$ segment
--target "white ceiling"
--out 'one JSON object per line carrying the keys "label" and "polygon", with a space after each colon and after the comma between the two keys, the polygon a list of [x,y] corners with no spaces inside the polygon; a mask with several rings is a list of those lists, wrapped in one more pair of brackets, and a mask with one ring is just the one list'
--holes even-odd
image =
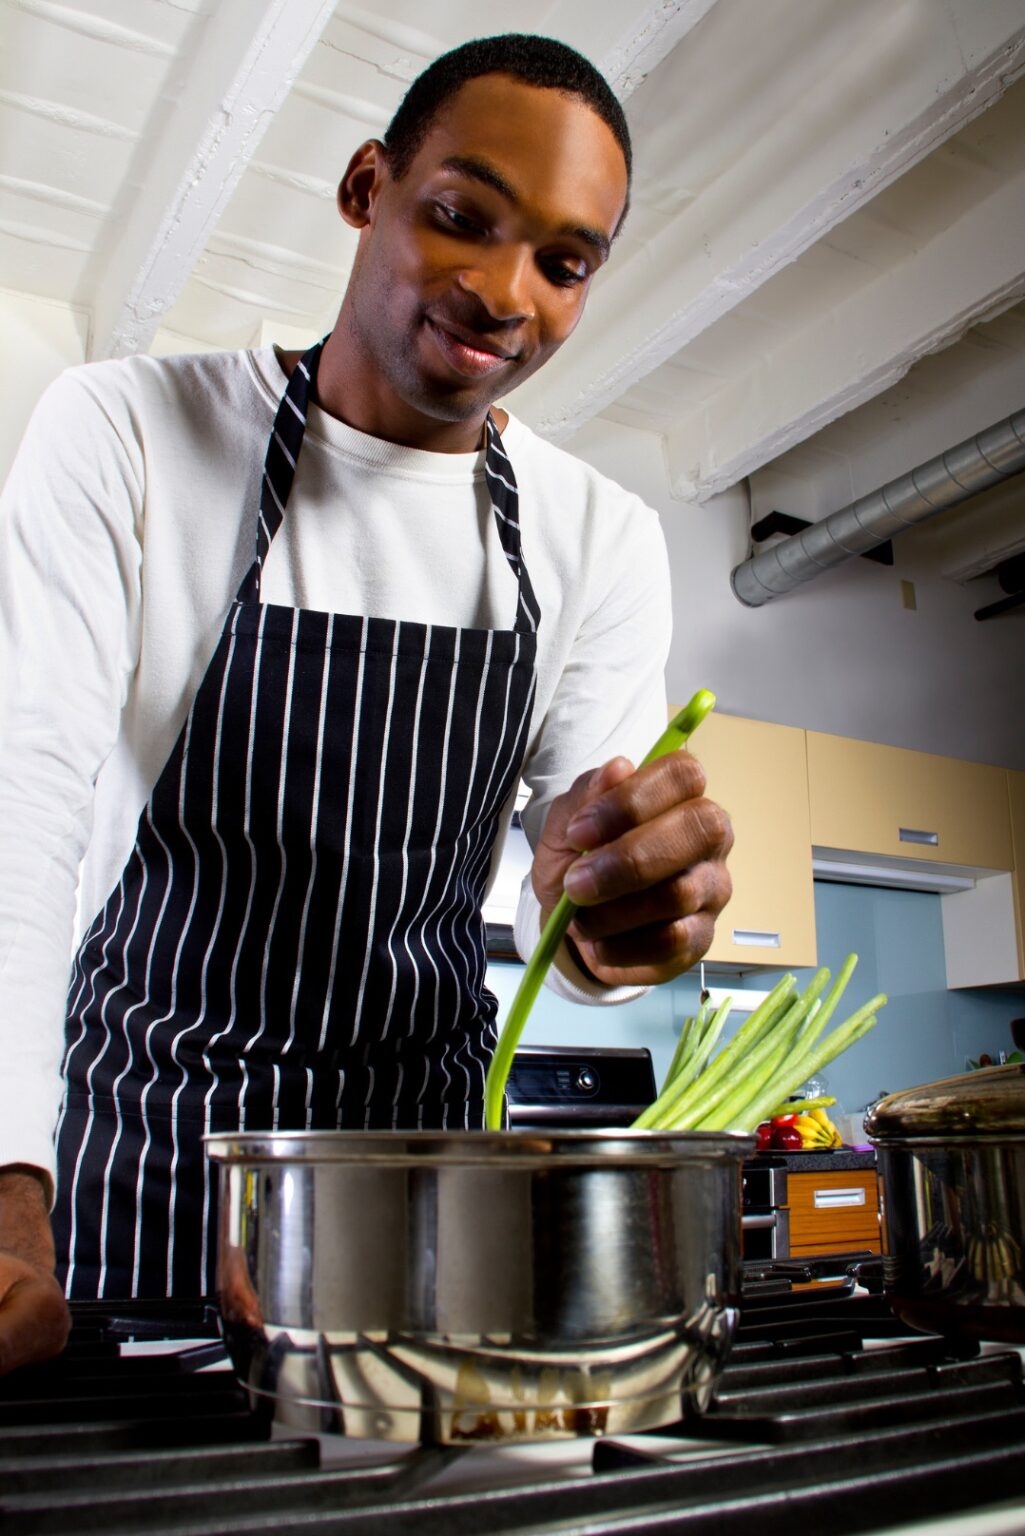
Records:
{"label": "white ceiling", "polygon": [[[571,345],[513,399],[514,408],[548,434],[563,441],[595,414],[664,433],[674,494],[699,501],[798,452],[849,465],[886,427],[898,398],[903,419],[936,410],[937,376],[918,360],[969,347],[980,420],[966,422],[961,438],[1025,404],[1025,11],[1022,0],[520,0],[497,17],[494,27],[550,33],[588,52],[625,100],[635,139],[636,182],[630,219]],[[331,327],[354,247],[334,208],[334,186],[354,146],[382,131],[410,79],[439,51],[490,27],[470,0],[382,0],[373,8],[327,0],[0,0],[0,287],[70,303],[89,316],[91,355],[313,339]]]}

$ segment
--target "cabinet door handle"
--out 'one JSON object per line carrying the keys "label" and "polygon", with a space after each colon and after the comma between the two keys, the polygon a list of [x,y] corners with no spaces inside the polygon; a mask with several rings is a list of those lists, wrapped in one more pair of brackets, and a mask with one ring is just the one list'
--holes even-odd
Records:
{"label": "cabinet door handle", "polygon": [[866,1202],[866,1190],[862,1187],[848,1189],[826,1188],[814,1190],[814,1204],[816,1208],[830,1208],[864,1206]]}
{"label": "cabinet door handle", "polygon": [[760,947],[769,948],[779,948],[781,944],[781,933],[777,931],[773,932],[769,931],[749,930],[734,928],[733,933],[733,944],[740,946]]}
{"label": "cabinet door handle", "polygon": [[899,841],[907,843],[928,846],[939,846],[939,836],[937,832],[911,828],[901,827],[898,829]]}

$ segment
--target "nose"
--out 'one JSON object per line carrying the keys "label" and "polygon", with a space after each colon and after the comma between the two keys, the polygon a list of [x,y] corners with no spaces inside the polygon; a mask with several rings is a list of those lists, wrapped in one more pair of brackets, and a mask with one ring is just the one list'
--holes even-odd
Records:
{"label": "nose", "polygon": [[498,247],[479,253],[474,266],[459,273],[459,286],[478,300],[494,321],[506,324],[519,323],[534,318],[534,304],[531,292],[533,265],[530,253],[519,247]]}

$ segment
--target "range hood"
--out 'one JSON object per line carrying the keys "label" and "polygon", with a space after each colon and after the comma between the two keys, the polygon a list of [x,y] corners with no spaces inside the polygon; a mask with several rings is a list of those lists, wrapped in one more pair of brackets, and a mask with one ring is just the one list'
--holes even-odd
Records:
{"label": "range hood", "polygon": [[973,890],[978,878],[990,872],[940,866],[923,861],[890,859],[885,856],[867,858],[854,852],[816,847],[813,851],[812,867],[814,879],[829,882],[881,887],[943,895]]}

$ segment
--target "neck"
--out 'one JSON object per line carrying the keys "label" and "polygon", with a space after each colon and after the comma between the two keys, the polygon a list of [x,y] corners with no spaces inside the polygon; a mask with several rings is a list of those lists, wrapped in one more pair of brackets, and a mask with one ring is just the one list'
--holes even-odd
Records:
{"label": "neck", "polygon": [[[383,387],[375,387],[375,374],[362,355],[343,311],[324,346],[317,373],[316,392],[318,406],[330,415],[363,433],[401,446],[442,453],[472,453],[483,447],[486,412],[468,420],[446,421],[425,415]],[[290,376],[303,352],[278,350],[278,356],[286,375]],[[508,423],[508,413],[494,408],[491,413],[500,431]]]}

